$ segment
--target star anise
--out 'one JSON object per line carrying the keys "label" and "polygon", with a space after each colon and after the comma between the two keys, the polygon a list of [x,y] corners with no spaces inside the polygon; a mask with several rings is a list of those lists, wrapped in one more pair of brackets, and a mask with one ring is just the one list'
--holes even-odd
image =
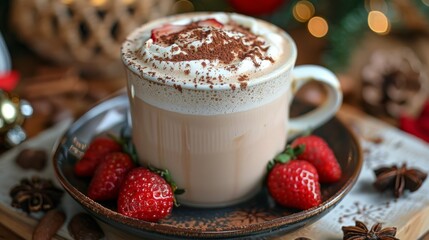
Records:
{"label": "star anise", "polygon": [[21,179],[20,184],[14,187],[10,191],[10,196],[12,197],[12,201],[11,206],[21,209],[28,213],[33,212],[43,211],[47,211],[56,207],[60,202],[61,198],[63,194],[63,190],[59,189],[53,184],[51,180],[39,178],[38,176],[34,176],[30,179]]}
{"label": "star anise", "polygon": [[381,191],[385,191],[387,189],[393,189],[394,195],[397,199],[398,198],[403,195],[405,189],[407,189],[413,192],[419,189],[426,178],[427,174],[417,169],[407,168],[405,163],[399,168],[396,166],[386,167],[382,167],[378,169],[374,170],[376,177],[376,181],[374,182],[374,186],[377,190]]}
{"label": "star anise", "polygon": [[396,228],[392,227],[382,228],[382,223],[377,223],[372,226],[370,230],[367,227],[363,222],[356,221],[354,226],[342,226],[343,236],[343,240],[400,240],[395,237],[396,233]]}

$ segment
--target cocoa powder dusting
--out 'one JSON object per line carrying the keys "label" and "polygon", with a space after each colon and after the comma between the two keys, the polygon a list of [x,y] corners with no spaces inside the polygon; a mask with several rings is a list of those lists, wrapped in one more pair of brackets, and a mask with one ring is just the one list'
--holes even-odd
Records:
{"label": "cocoa powder dusting", "polygon": [[177,90],[182,93],[182,89],[181,85],[174,84],[173,87]]}
{"label": "cocoa powder dusting", "polygon": [[231,89],[231,90],[235,91],[236,87],[234,84],[229,84],[229,85]]}
{"label": "cocoa powder dusting", "polygon": [[243,74],[238,77],[238,81],[241,82],[249,80],[249,77],[246,75]]}
{"label": "cocoa powder dusting", "polygon": [[[194,83],[195,89],[199,85],[209,84],[211,89],[216,82],[222,83],[224,80],[221,75],[214,76],[210,70],[218,64],[222,64],[224,68],[231,72],[236,72],[236,78],[240,84],[228,84],[233,92],[238,86],[241,89],[246,89],[250,75],[242,74],[237,76],[238,65],[245,59],[252,61],[253,65],[258,68],[263,61],[276,62],[267,53],[270,47],[261,36],[254,34],[250,29],[240,25],[233,20],[220,27],[207,25],[200,25],[199,22],[193,22],[189,24],[181,26],[179,31],[175,31],[159,36],[155,42],[160,45],[172,46],[170,52],[173,54],[164,53],[163,55],[153,56],[153,60],[163,62],[190,62],[188,61],[203,60],[201,63],[202,68],[208,68],[207,73],[201,76],[199,70],[195,71],[196,77],[188,80]],[[153,61],[151,67],[152,71],[148,71],[146,74],[155,78],[157,66]],[[186,75],[191,75],[190,64],[186,63],[185,69],[178,67]],[[174,88],[182,93],[182,87],[174,83]],[[163,77],[162,82],[169,81],[170,79]],[[141,55],[138,50],[134,54]],[[175,71],[174,67],[170,67],[171,71]],[[175,82],[174,76],[171,81]],[[148,59],[144,60],[147,64]],[[162,69],[167,70],[166,66]]]}
{"label": "cocoa powder dusting", "polygon": [[[183,30],[162,36],[159,40],[159,44],[171,45],[175,43],[182,43],[184,37],[202,41],[211,35],[213,41],[209,42],[203,42],[200,47],[196,47],[190,43],[186,43],[181,52],[182,53],[171,56],[168,60],[173,62],[199,60],[203,59],[212,60],[218,60],[223,63],[228,64],[237,58],[241,60],[248,58],[252,59],[255,66],[259,66],[255,59],[274,61],[271,57],[264,57],[262,53],[267,51],[269,47],[264,46],[264,41],[260,40],[257,35],[254,34],[247,29],[241,26],[235,24],[232,31],[243,33],[243,36],[239,38],[235,38],[231,37],[223,30],[215,28],[204,28],[195,23],[191,23],[184,28]],[[164,59],[159,57],[155,60],[163,61]],[[203,67],[205,67],[207,63],[202,63]]]}

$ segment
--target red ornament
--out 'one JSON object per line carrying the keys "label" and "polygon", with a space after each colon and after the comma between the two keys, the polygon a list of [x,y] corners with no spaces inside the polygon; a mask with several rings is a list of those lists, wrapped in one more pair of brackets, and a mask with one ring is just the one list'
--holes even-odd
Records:
{"label": "red ornament", "polygon": [[400,117],[400,128],[404,131],[409,133],[429,143],[429,99],[425,104],[420,114],[420,115],[415,118],[408,116],[404,115]]}
{"label": "red ornament", "polygon": [[0,72],[0,89],[1,89],[8,92],[12,91],[15,88],[18,83],[20,75],[19,72],[12,70],[13,71],[4,72]]}
{"label": "red ornament", "polygon": [[229,0],[230,3],[236,12],[237,12],[248,15],[258,15],[269,14],[273,12],[279,8],[285,1],[286,0],[256,0],[252,1],[244,0]]}

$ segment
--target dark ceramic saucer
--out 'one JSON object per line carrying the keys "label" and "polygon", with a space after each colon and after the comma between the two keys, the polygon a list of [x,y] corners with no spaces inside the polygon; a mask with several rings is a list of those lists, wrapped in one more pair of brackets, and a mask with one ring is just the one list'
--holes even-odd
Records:
{"label": "dark ceramic saucer", "polygon": [[266,189],[262,189],[255,197],[245,202],[230,207],[209,209],[194,208],[183,206],[174,209],[171,216],[157,223],[152,223],[130,218],[115,212],[115,203],[108,202],[100,204],[89,199],[85,195],[89,180],[75,177],[72,170],[77,157],[81,152],[79,143],[88,143],[93,137],[106,131],[116,134],[126,126],[128,105],[128,97],[122,93],[99,104],[73,123],[57,145],[53,159],[53,163],[56,175],[60,182],[69,194],[90,213],[97,219],[114,228],[139,237],[159,239],[208,238],[262,238],[282,235],[293,230],[304,227],[318,220],[332,209],[349,192],[356,181],[362,167],[362,154],[357,140],[345,125],[335,118],[313,132],[323,137],[332,147],[342,167],[344,173],[342,179],[337,183],[322,186],[323,204],[317,207],[304,211],[299,211],[278,206],[267,194]]}

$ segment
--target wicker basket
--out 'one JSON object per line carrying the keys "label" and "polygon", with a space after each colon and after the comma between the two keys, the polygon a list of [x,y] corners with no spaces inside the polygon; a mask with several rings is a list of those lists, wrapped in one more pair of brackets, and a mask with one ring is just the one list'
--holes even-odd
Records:
{"label": "wicker basket", "polygon": [[11,23],[14,30],[20,39],[41,56],[51,60],[57,63],[77,65],[81,70],[99,73],[115,73],[120,63],[120,45],[125,38],[133,29],[150,20],[170,14],[173,8],[174,0],[13,0],[11,8]]}

